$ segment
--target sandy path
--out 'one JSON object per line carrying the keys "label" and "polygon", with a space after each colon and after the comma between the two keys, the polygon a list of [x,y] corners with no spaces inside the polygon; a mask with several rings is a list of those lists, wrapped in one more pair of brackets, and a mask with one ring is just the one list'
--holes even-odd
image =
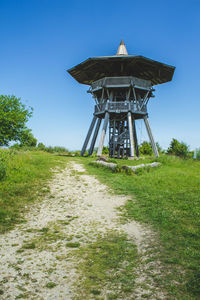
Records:
{"label": "sandy path", "polygon": [[[18,225],[15,229],[8,233],[0,236],[0,255],[1,259],[0,278],[0,299],[72,299],[74,294],[73,287],[73,283],[78,279],[75,269],[73,259],[70,255],[71,249],[65,246],[67,242],[80,242],[80,244],[84,244],[95,239],[97,233],[105,233],[109,229],[124,231],[128,234],[129,238],[134,240],[142,257],[143,264],[137,269],[137,279],[138,287],[135,292],[132,299],[141,299],[142,294],[148,294],[150,299],[165,299],[165,295],[155,287],[154,282],[150,274],[159,274],[159,262],[149,263],[145,263],[145,259],[149,258],[148,251],[149,245],[148,240],[154,239],[154,234],[148,229],[135,222],[129,223],[123,225],[119,223],[119,217],[116,208],[124,204],[128,197],[114,195],[107,190],[109,189],[92,176],[83,174],[86,170],[80,165],[73,162],[63,171],[58,173],[55,172],[55,176],[50,185],[51,194],[40,203],[35,204],[27,215],[25,224]],[[141,286],[146,284],[145,290]]]}

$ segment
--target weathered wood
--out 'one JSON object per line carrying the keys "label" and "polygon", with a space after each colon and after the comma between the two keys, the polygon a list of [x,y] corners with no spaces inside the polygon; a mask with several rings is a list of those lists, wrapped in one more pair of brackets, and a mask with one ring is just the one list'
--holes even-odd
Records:
{"label": "weathered wood", "polygon": [[89,128],[88,133],[87,135],[81,151],[81,156],[83,156],[86,150],[88,143],[94,127],[97,117],[95,115],[92,120],[91,124]]}
{"label": "weathered wood", "polygon": [[[127,55],[124,47],[121,43],[120,50],[117,55],[96,57],[90,58],[68,71],[78,82],[90,85],[89,93],[91,93],[96,102],[94,116],[100,119],[104,119],[104,123],[100,139],[97,155],[101,155],[106,134],[106,130],[109,122],[109,157],[134,157],[135,153],[138,157],[139,155],[135,121],[130,120],[144,119],[145,124],[155,156],[158,156],[158,152],[147,117],[147,105],[150,98],[154,96],[152,85],[163,83],[171,80],[174,72],[175,67],[163,64],[141,56]],[[94,133],[89,151],[90,156],[92,154],[99,129],[100,120]],[[80,155],[84,155],[89,140],[93,130],[92,126],[89,130]]]}
{"label": "weathered wood", "polygon": [[91,143],[90,148],[88,154],[91,155],[92,155],[94,148],[96,140],[99,130],[101,123],[101,119],[98,119],[94,133]]}
{"label": "weathered wood", "polygon": [[134,142],[135,148],[136,156],[139,157],[139,150],[137,137],[136,126],[134,116],[132,116],[133,130]]}
{"label": "weathered wood", "polygon": [[130,156],[133,157],[134,155],[134,145],[133,134],[132,119],[131,113],[129,110],[128,115],[128,126],[129,132],[130,148]]}
{"label": "weathered wood", "polygon": [[155,156],[158,157],[159,155],[157,147],[154,140],[150,126],[148,119],[148,117],[146,116],[144,116],[144,121],[147,131],[147,132],[149,136],[150,142],[152,146],[153,151]]}
{"label": "weathered wood", "polygon": [[[125,169],[125,167],[132,170],[134,172],[138,169],[147,167],[151,167],[152,168],[157,167],[161,165],[162,164],[158,162],[154,162],[152,163],[142,164],[134,166],[122,166],[122,168],[124,167]],[[107,167],[111,169],[115,169],[118,165],[114,163],[110,163],[100,160],[96,160],[98,161],[93,161],[92,163],[101,165]]]}
{"label": "weathered wood", "polygon": [[102,153],[104,142],[105,137],[108,124],[109,118],[109,114],[107,111],[105,115],[104,123],[100,139],[98,150],[97,152],[97,156],[100,156]]}
{"label": "weathered wood", "polygon": [[97,164],[104,166],[105,166],[112,169],[116,168],[117,164],[113,163],[109,163],[101,160],[99,160],[91,162]]}
{"label": "weathered wood", "polygon": [[152,163],[142,164],[134,166],[126,166],[134,172],[138,169],[148,167],[152,167],[153,168],[161,165],[162,164],[158,162],[154,162]]}

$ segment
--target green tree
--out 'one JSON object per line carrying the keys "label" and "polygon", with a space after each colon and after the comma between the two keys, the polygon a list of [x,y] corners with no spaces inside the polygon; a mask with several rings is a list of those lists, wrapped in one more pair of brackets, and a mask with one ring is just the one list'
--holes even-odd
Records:
{"label": "green tree", "polygon": [[32,109],[31,107],[27,107],[22,103],[20,98],[15,98],[17,97],[13,96],[0,95],[0,146],[8,146],[10,141],[21,141],[21,140],[27,133],[28,131],[30,135],[30,130],[27,129],[26,124],[32,114]]}
{"label": "green tree", "polygon": [[188,156],[189,154],[189,146],[183,142],[179,142],[179,141],[173,138],[170,144],[170,145],[167,150],[167,154],[175,155],[177,156],[184,157],[184,158]]}
{"label": "green tree", "polygon": [[41,142],[37,144],[39,145],[37,146],[39,150],[43,151],[47,150],[46,149],[45,145]]}
{"label": "green tree", "polygon": [[159,154],[161,154],[165,153],[165,152],[161,147],[157,141],[156,143],[157,149]]}
{"label": "green tree", "polygon": [[105,146],[103,146],[102,154],[105,155],[109,154],[109,148]]}
{"label": "green tree", "polygon": [[152,147],[150,143],[150,142],[145,141],[139,146],[139,150],[140,154],[147,155],[151,155],[153,154]]}
{"label": "green tree", "polygon": [[30,147],[36,147],[37,143],[37,140],[33,135],[29,129],[25,130],[24,130],[21,135],[20,140],[20,146],[23,147],[25,146]]}

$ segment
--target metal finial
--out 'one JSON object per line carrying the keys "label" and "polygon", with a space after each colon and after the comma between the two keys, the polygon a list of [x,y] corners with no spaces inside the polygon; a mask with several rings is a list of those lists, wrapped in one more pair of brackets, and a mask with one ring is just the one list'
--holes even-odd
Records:
{"label": "metal finial", "polygon": [[117,54],[115,55],[128,55],[128,54],[125,44],[123,40],[122,39],[118,48]]}

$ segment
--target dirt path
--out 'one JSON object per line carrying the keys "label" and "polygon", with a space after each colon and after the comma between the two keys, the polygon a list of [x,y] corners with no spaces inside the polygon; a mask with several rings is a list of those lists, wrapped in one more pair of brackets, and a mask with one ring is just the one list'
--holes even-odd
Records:
{"label": "dirt path", "polygon": [[143,262],[137,270],[137,286],[132,299],[141,299],[143,294],[148,295],[148,299],[165,299],[165,295],[156,288],[153,279],[155,275],[159,276],[160,270],[158,261],[145,263],[149,255],[149,240],[154,239],[154,234],[148,229],[135,222],[122,225],[119,221],[119,216],[116,208],[123,205],[128,197],[117,196],[109,192],[107,187],[103,185],[96,179],[92,176],[86,175],[83,167],[75,162],[71,162],[62,173],[55,173],[55,178],[51,181],[50,188],[51,192],[46,199],[34,206],[26,217],[27,222],[18,226],[9,233],[0,236],[0,255],[1,259],[0,278],[0,299],[73,299],[75,292],[73,289],[73,283],[78,279],[75,266],[76,263],[70,255],[73,249],[65,246],[67,242],[72,246],[76,243],[83,245],[93,241],[96,237],[98,233],[105,233],[110,229],[119,231],[125,231],[128,235],[136,244],[141,257],[141,261]]}

